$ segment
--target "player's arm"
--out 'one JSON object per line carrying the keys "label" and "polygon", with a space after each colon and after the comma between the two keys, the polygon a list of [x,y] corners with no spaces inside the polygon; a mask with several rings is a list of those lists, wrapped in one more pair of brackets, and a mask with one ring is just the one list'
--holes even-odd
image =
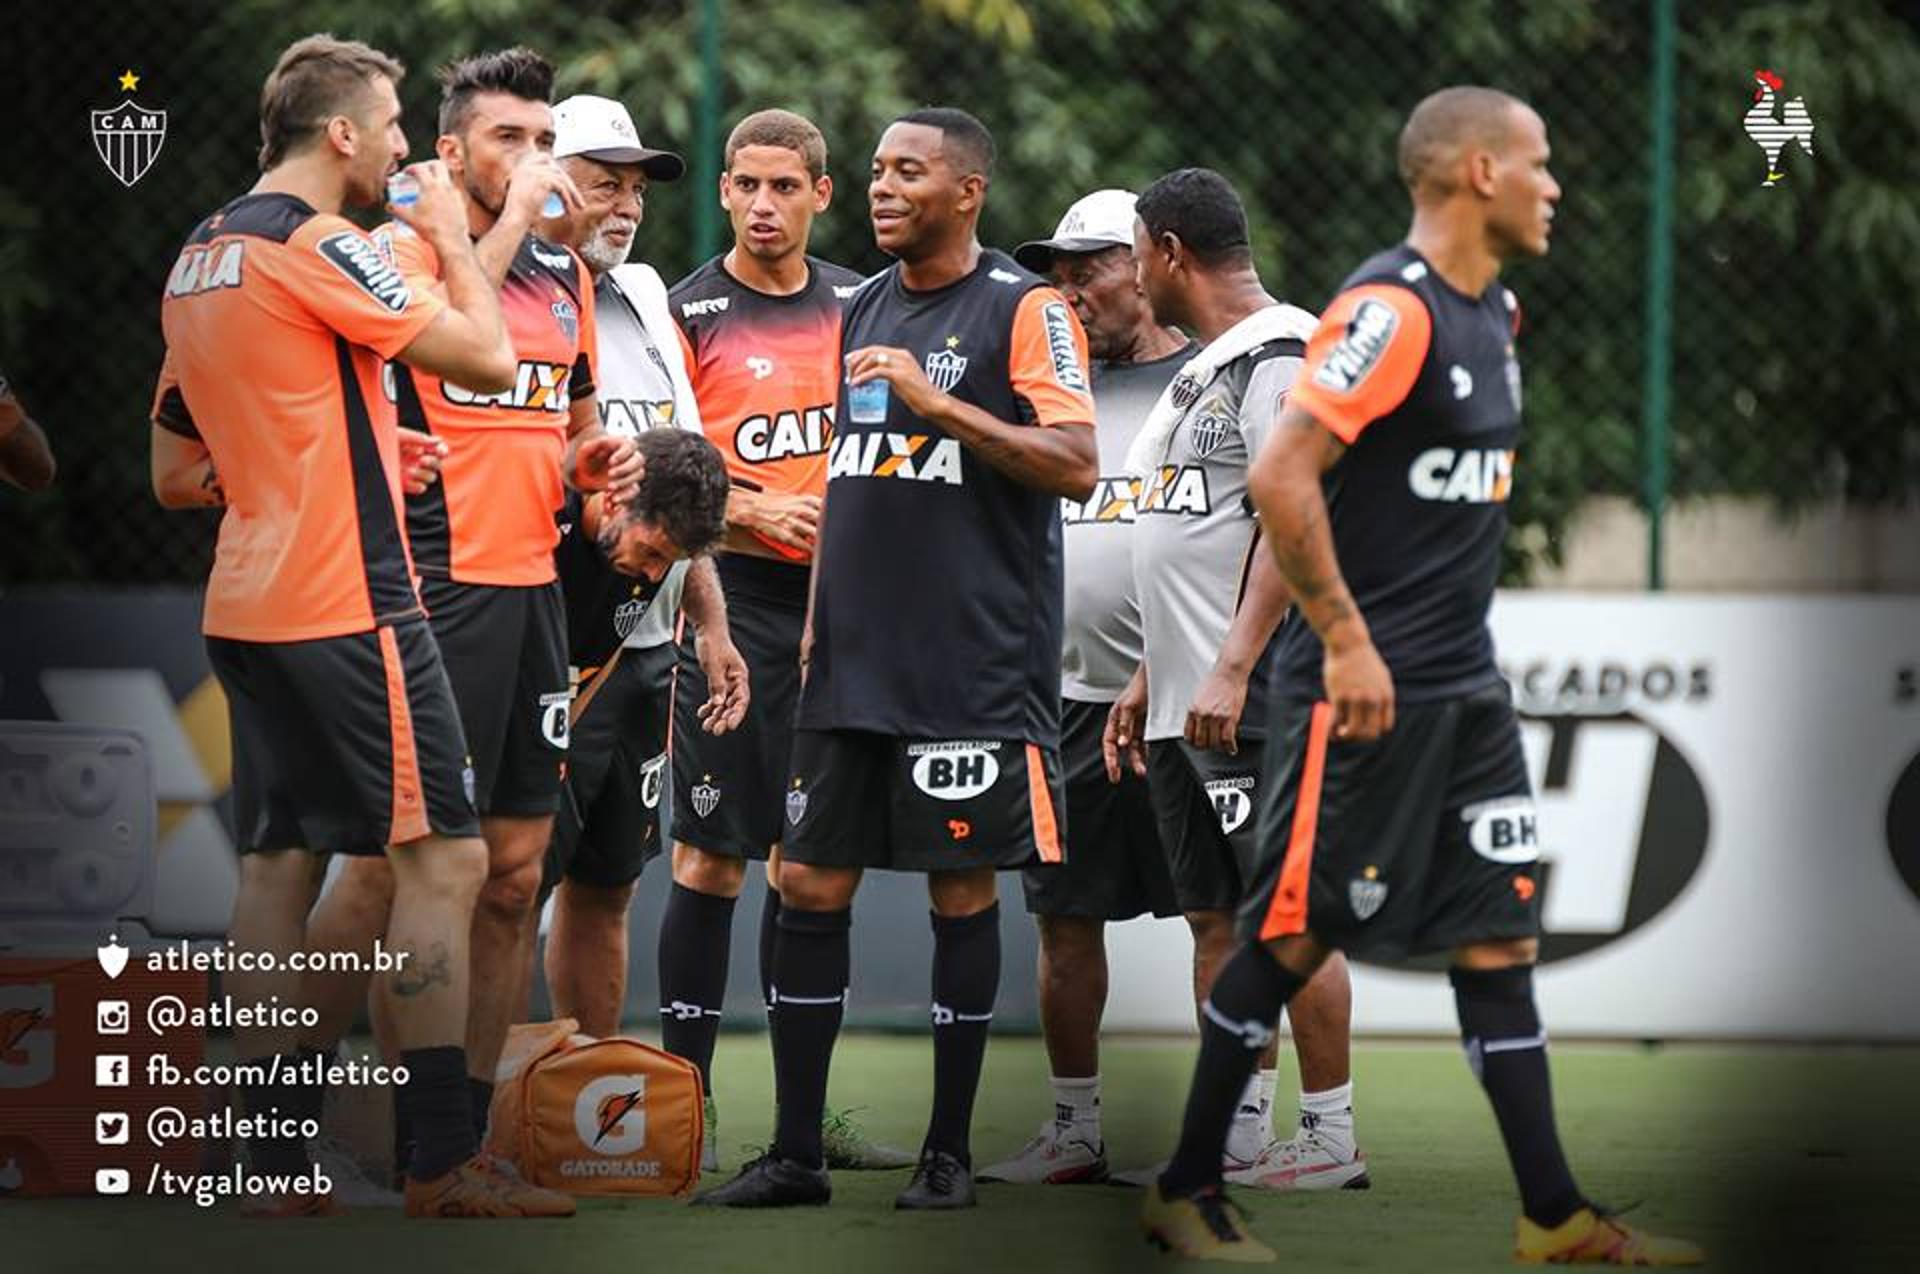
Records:
{"label": "player's arm", "polygon": [[226,498],[209,451],[200,439],[184,437],[156,421],[151,425],[151,480],[156,499],[163,508],[176,509],[224,507]]}
{"label": "player's arm", "polygon": [[1125,689],[1110,707],[1102,734],[1102,753],[1109,782],[1117,784],[1121,781],[1123,764],[1128,765],[1138,777],[1145,778],[1147,773],[1145,747],[1143,736],[1149,700],[1148,666],[1143,659],[1137,666]]}
{"label": "player's arm", "polygon": [[1367,427],[1403,402],[1423,364],[1431,337],[1431,320],[1423,303],[1407,289],[1367,285],[1337,296],[1309,343],[1306,363],[1273,431],[1249,470],[1249,493],[1264,528],[1274,561],[1304,618],[1320,638],[1325,652],[1324,675],[1337,737],[1358,741],[1373,740],[1391,729],[1394,717],[1393,684],[1337,562],[1322,484],[1323,476]]}
{"label": "player's arm", "polygon": [[802,552],[811,553],[816,545],[822,501],[820,497],[805,493],[787,493],[753,490],[736,484],[729,493],[726,511],[727,533],[725,544],[726,549],[767,556],[765,540]]}
{"label": "player's arm", "polygon": [[4,379],[0,379],[0,479],[27,491],[38,492],[51,487],[56,471],[56,464],[45,432],[24,410],[12,394]]}
{"label": "player's arm", "polygon": [[[421,193],[417,204],[391,209],[436,255],[446,303],[425,327],[393,355],[403,362],[482,394],[511,389],[517,373],[516,357],[504,320],[497,284],[487,280],[468,235],[465,206],[439,161],[434,161],[413,166],[408,170],[420,181]],[[407,251],[404,241],[395,241],[397,259]]]}
{"label": "player's arm", "polygon": [[1039,429],[1001,419],[932,386],[914,355],[902,349],[873,346],[853,351],[846,358],[849,385],[884,378],[912,413],[941,427],[994,467],[1025,486],[1082,501],[1091,495],[1098,477],[1098,451],[1093,429],[1094,413],[1086,375],[1087,357],[1084,333],[1066,302],[1051,288],[1035,288],[1022,299],[1013,324],[1009,376],[1015,392],[1032,406]]}
{"label": "player's arm", "polygon": [[561,473],[570,487],[581,492],[608,492],[617,503],[628,494],[644,472],[644,464],[631,439],[606,433],[599,418],[596,396],[589,394],[571,401],[567,431],[568,440]]}
{"label": "player's arm", "polygon": [[709,734],[721,735],[740,725],[749,707],[749,668],[730,637],[725,600],[713,558],[703,555],[690,562],[683,593],[683,608],[697,630],[696,651],[709,687],[709,699],[696,710],[703,727]]}
{"label": "player's arm", "polygon": [[1257,531],[1249,556],[1244,592],[1214,665],[1196,693],[1185,722],[1185,737],[1192,746],[1237,754],[1237,728],[1245,706],[1251,673],[1291,604],[1291,593],[1272,555],[1263,550]]}

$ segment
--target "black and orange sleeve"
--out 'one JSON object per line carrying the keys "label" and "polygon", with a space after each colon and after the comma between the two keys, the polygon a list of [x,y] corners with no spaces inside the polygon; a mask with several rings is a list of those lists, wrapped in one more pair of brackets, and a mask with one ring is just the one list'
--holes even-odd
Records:
{"label": "black and orange sleeve", "polygon": [[1086,336],[1076,315],[1059,292],[1051,287],[1037,287],[1022,297],[1012,324],[1009,375],[1013,391],[1031,405],[1039,425],[1093,424],[1095,416],[1087,372],[1089,360]]}
{"label": "black and orange sleeve", "polygon": [[390,360],[415,339],[445,308],[445,301],[408,279],[400,260],[401,251],[419,240],[396,235],[392,260],[367,235],[340,217],[314,216],[284,246],[266,256],[269,271],[283,284],[291,296],[326,326],[350,342],[370,348]]}
{"label": "black and orange sleeve", "polygon": [[1431,344],[1432,319],[1422,299],[1410,289],[1389,284],[1363,284],[1341,293],[1327,309],[1308,344],[1305,363],[1292,389],[1291,399],[1342,440],[1351,445],[1370,424],[1401,406],[1417,379]]}
{"label": "black and orange sleeve", "polygon": [[674,328],[680,347],[689,385],[698,399],[700,391],[700,364],[692,344],[684,327],[675,322]]}
{"label": "black and orange sleeve", "polygon": [[152,423],[176,435],[196,441],[200,440],[200,434],[182,394],[172,354],[169,349],[164,358],[150,413]]}

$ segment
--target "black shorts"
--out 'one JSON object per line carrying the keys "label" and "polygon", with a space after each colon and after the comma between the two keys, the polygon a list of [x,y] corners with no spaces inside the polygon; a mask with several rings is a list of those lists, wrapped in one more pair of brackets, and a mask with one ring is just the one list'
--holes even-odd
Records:
{"label": "black shorts", "polygon": [[433,636],[425,622],[417,619],[361,634],[294,642],[266,643],[207,637],[208,660],[228,700],[233,756],[232,794],[236,835],[241,852],[293,849],[370,855],[430,835],[474,837],[480,832],[472,796],[474,780],[461,724]]}
{"label": "black shorts", "polygon": [[476,782],[475,802],[482,815],[537,816],[557,811],[568,738],[568,668],[564,603],[558,582],[528,587],[461,584],[444,578],[423,577],[420,592],[443,657],[473,759]]}
{"label": "black shorts", "polygon": [[1073,851],[1067,862],[1028,868],[1024,875],[1027,910],[1034,915],[1072,916],[1102,920],[1125,920],[1145,913],[1162,917],[1180,914],[1168,863],[1158,835],[1146,782],[1124,766],[1118,785],[1108,780],[1101,748],[1101,738],[1110,705],[1064,699],[1062,706],[1062,759],[1065,772],[1065,806]]}
{"label": "black shorts", "polygon": [[583,684],[573,706],[563,797],[544,866],[542,889],[549,892],[563,877],[589,885],[608,887],[629,884],[662,849],[662,805],[668,777],[668,729],[671,718],[675,657],[672,643],[646,648],[624,649],[600,681]]}
{"label": "black shorts", "polygon": [[783,802],[787,826],[782,859],[808,864],[930,872],[991,868],[1008,869],[1063,860],[1061,773],[1058,753],[1024,741],[935,741],[853,731],[796,729],[790,779]]}
{"label": "black shorts", "polygon": [[1276,703],[1269,738],[1268,792],[1261,811],[1261,856],[1239,917],[1241,934],[1265,940],[1303,931],[1363,958],[1391,961],[1476,941],[1537,937],[1539,930],[1538,843],[1532,793],[1509,689],[1504,683],[1462,698],[1400,705],[1390,734],[1366,745],[1330,740],[1331,708],[1327,703]]}
{"label": "black shorts", "polygon": [[1155,818],[1169,864],[1175,896],[1182,911],[1237,910],[1256,857],[1257,813],[1264,745],[1259,738],[1239,737],[1237,755],[1195,748],[1182,739],[1155,740],[1148,744],[1148,782]]}
{"label": "black shorts", "polygon": [[724,735],[707,734],[697,716],[710,691],[696,655],[691,624],[680,647],[679,688],[675,707],[673,771],[676,840],[713,854],[763,861],[784,835],[784,803],[799,691],[798,655],[807,604],[808,568],[729,552],[716,558],[731,635],[749,670],[750,703],[742,724]]}

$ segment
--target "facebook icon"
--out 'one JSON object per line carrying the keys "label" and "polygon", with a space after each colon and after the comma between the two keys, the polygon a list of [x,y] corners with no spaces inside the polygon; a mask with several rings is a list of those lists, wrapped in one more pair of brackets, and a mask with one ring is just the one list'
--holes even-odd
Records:
{"label": "facebook icon", "polygon": [[96,1086],[109,1087],[123,1087],[129,1085],[129,1059],[127,1055],[100,1055],[95,1058],[96,1066]]}

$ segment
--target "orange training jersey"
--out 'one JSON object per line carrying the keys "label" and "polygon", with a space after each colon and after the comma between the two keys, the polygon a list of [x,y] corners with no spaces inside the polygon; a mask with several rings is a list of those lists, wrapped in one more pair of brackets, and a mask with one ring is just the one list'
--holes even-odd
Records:
{"label": "orange training jersey", "polygon": [[[515,385],[500,393],[478,394],[424,372],[396,366],[394,380],[401,424],[441,437],[449,447],[437,483],[407,501],[408,530],[419,572],[478,585],[541,585],[555,580],[556,514],[565,497],[561,474],[571,401],[594,394],[595,331],[593,285],[585,265],[564,248],[530,236],[520,246],[502,287],[501,304],[518,363]],[[431,247],[415,236],[384,226],[378,236],[416,291],[437,287],[441,268]]]}
{"label": "orange training jersey", "polygon": [[[789,296],[768,295],[747,286],[728,272],[718,256],[674,286],[669,303],[687,341],[687,361],[706,434],[726,459],[730,475],[765,491],[823,496],[840,374],[841,306],[862,281],[859,274],[808,256],[808,281],[801,291]],[[760,536],[762,544],[786,558],[805,563],[809,555]]]}
{"label": "orange training jersey", "polygon": [[167,351],[151,412],[156,425],[205,443],[227,498],[207,593],[203,630],[210,636],[264,642],[295,641],[359,633],[420,613],[404,541],[395,412],[381,389],[382,360],[396,356],[444,309],[441,300],[410,287],[363,233],[338,215],[322,214],[291,194],[244,195],[199,224],[169,274],[161,311]]}

